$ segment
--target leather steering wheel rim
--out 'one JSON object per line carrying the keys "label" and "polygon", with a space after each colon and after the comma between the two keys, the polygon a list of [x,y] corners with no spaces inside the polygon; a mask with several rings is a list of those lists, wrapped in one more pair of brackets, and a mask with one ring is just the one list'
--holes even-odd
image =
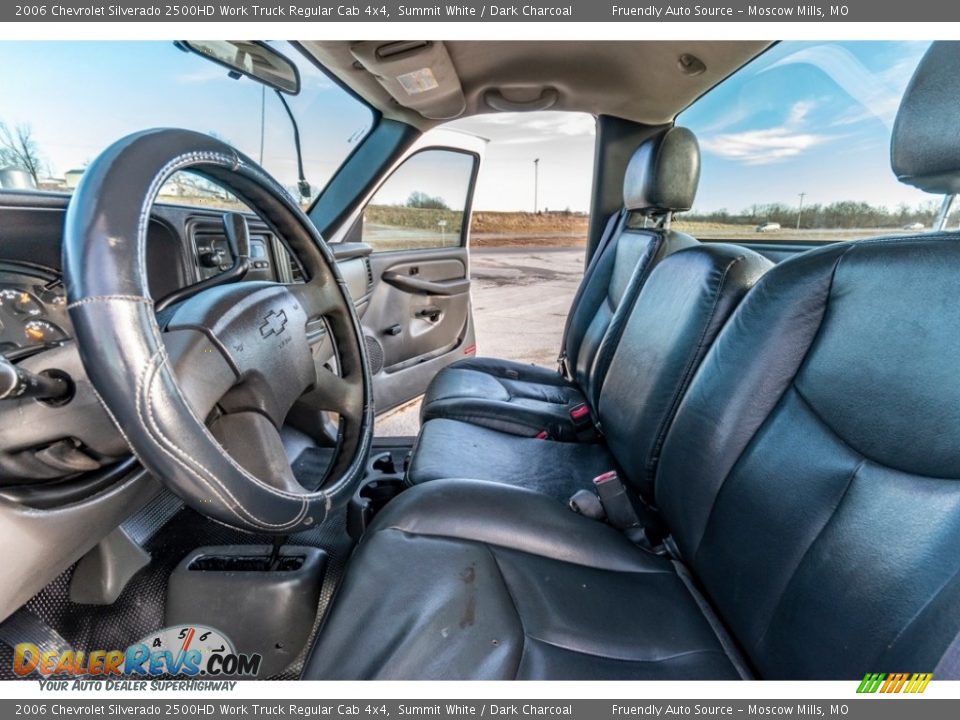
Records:
{"label": "leather steering wheel rim", "polygon": [[[373,433],[372,386],[361,328],[351,298],[331,252],[310,221],[282,187],[253,161],[216,138],[181,129],[155,129],[129,135],[107,148],[86,171],[71,200],[66,217],[63,264],[69,311],[85,370],[100,400],[142,465],[194,509],[218,521],[253,532],[285,534],[322,523],[335,502],[352,490],[364,471]],[[160,187],[173,173],[186,170],[208,177],[248,204],[285,244],[305,272],[304,286],[244,282],[204,291],[184,303],[164,331],[158,326],[148,285],[146,243],[151,207]],[[238,408],[213,422],[230,420],[265,443],[266,455],[281,453],[278,428],[291,404],[305,392],[336,406],[341,415],[340,443],[325,485],[312,492],[292,483],[286,473],[250,472],[258,459],[242,464],[228,452],[206,424],[227,396]],[[307,322],[323,316],[335,348],[340,374],[319,378],[307,339]]]}

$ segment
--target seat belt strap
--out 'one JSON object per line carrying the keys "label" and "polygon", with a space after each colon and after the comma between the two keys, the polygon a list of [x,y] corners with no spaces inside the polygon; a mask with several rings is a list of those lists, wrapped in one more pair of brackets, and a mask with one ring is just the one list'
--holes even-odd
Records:
{"label": "seat belt strap", "polygon": [[560,352],[558,356],[558,372],[564,377],[569,379],[571,375],[569,370],[566,349],[567,341],[573,316],[591,276],[600,258],[615,235],[627,213],[624,208],[609,217],[599,241],[596,249],[587,266],[566,318],[565,324],[561,339]]}

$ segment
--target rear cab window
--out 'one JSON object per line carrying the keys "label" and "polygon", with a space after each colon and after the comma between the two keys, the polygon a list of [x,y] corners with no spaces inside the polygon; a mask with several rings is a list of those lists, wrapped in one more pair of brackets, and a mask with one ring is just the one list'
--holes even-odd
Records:
{"label": "rear cab window", "polygon": [[677,118],[677,124],[696,132],[702,149],[702,180],[693,210],[678,217],[674,227],[702,239],[777,241],[838,241],[930,230],[941,204],[927,194],[899,183],[889,168],[890,134],[901,96],[929,42],[788,42],[780,43],[699,100]]}

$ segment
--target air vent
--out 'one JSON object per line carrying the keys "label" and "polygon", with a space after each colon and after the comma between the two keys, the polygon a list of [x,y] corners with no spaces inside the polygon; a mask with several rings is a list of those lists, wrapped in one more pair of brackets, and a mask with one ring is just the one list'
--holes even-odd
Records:
{"label": "air vent", "polygon": [[373,274],[371,264],[369,258],[365,257],[364,256],[363,260],[366,272],[367,282],[367,290],[368,292],[372,289],[373,285]]}
{"label": "air vent", "polygon": [[283,243],[272,234],[266,234],[269,240],[273,256],[276,260],[275,265],[278,280],[284,283],[303,282],[303,274],[300,268],[286,248]]}
{"label": "air vent", "polygon": [[287,256],[289,261],[291,278],[292,282],[304,282],[304,276],[298,262],[288,253]]}

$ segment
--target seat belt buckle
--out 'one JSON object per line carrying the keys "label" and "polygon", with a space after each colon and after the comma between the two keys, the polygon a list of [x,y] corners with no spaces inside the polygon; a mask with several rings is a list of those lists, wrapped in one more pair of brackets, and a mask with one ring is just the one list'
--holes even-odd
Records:
{"label": "seat belt buckle", "polygon": [[607,521],[612,526],[624,531],[641,527],[640,519],[623,483],[620,479],[616,471],[609,471],[594,478],[592,482],[605,512]]}
{"label": "seat belt buckle", "polygon": [[585,403],[581,403],[570,409],[569,414],[577,440],[581,442],[590,442],[596,439],[598,433],[590,411],[589,406]]}

